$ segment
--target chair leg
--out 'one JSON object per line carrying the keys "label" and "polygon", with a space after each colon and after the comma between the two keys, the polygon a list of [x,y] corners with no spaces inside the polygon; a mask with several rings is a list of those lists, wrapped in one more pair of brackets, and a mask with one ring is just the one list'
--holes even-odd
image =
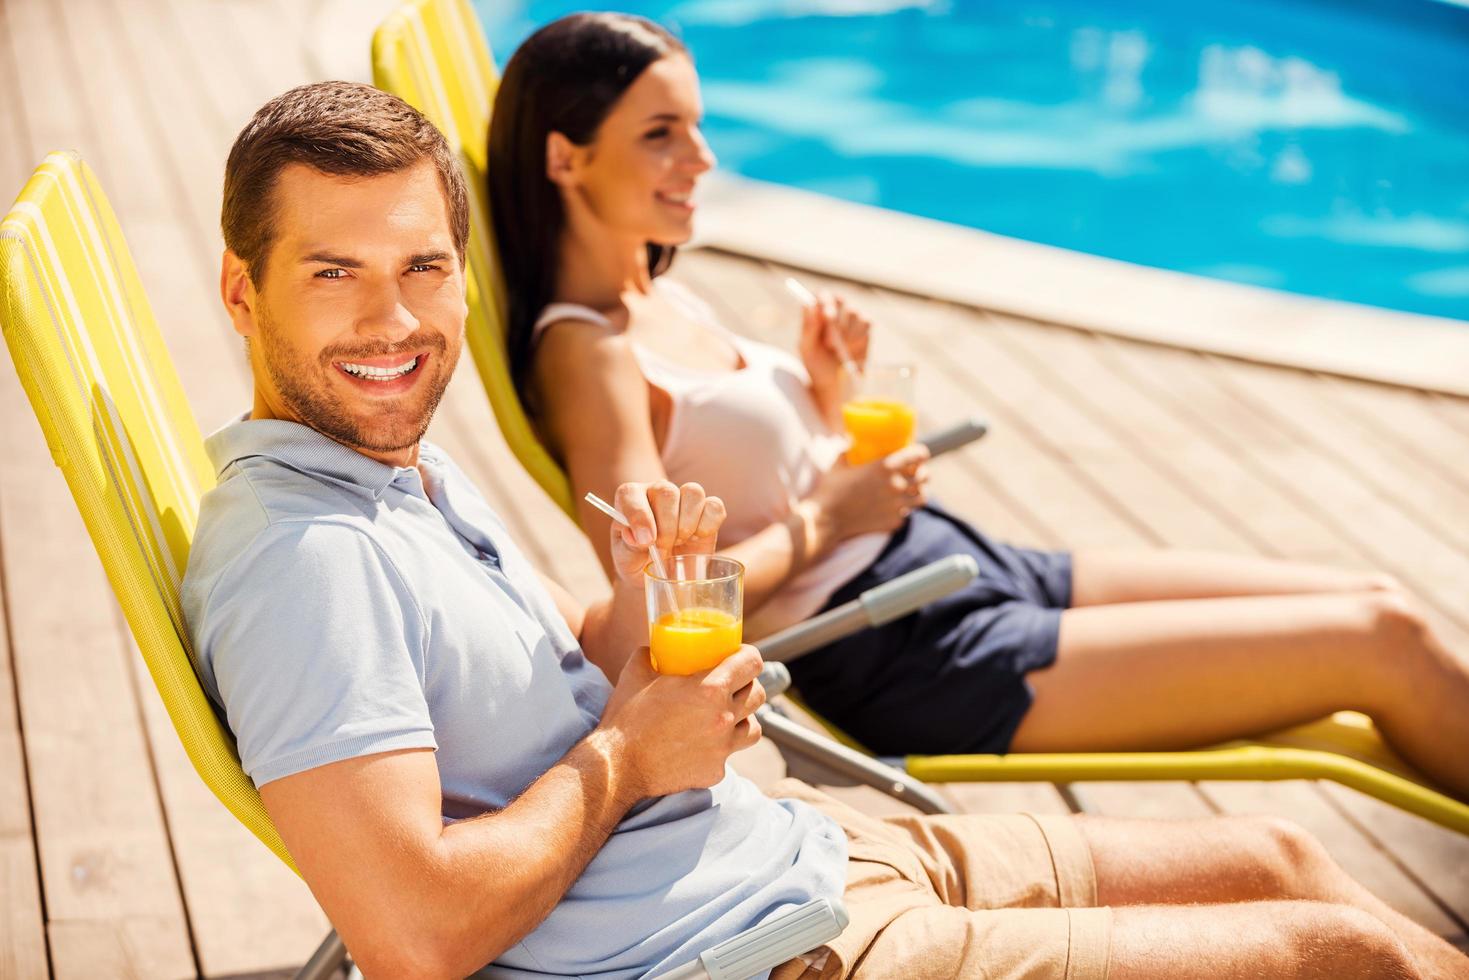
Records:
{"label": "chair leg", "polygon": [[295,976],[295,980],[326,980],[334,975],[346,961],[347,955],[346,947],[336,932],[332,930],[327,935],[306,963]]}
{"label": "chair leg", "polygon": [[927,814],[955,813],[955,808],[930,787],[901,770],[838,743],[826,736],[817,733],[778,713],[773,705],[761,710],[759,717],[764,734],[783,751],[790,751],[810,759],[862,784],[870,786]]}

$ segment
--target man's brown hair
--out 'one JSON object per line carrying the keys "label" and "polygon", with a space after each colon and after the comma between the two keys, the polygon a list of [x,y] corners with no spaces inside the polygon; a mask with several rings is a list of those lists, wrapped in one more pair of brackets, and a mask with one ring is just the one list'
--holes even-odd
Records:
{"label": "man's brown hair", "polygon": [[463,264],[469,233],[468,199],[464,178],[442,133],[418,111],[397,97],[362,83],[330,81],[299,86],[279,95],[260,108],[236,138],[225,168],[221,222],[225,245],[245,262],[252,280],[259,287],[276,233],[272,192],[279,173],[290,163],[300,163],[334,176],[369,177],[398,172],[428,158],[435,164],[445,196],[455,247]]}

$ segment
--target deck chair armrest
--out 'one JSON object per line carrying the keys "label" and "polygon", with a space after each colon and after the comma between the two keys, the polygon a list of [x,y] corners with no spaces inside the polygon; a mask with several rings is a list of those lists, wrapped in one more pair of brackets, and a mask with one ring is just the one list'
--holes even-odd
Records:
{"label": "deck chair armrest", "polygon": [[929,448],[931,457],[936,457],[960,448],[983,437],[988,431],[988,421],[974,415],[959,422],[923,436],[916,440]]}
{"label": "deck chair armrest", "polygon": [[758,679],[765,691],[768,699],[772,699],[784,693],[791,685],[790,673],[783,663],[775,662],[767,662],[763,666]]}
{"label": "deck chair armrest", "polygon": [[978,572],[977,563],[968,555],[951,555],[864,592],[857,598],[756,642],[766,662],[784,663],[865,628],[883,625],[953,592],[973,579]]}
{"label": "deck chair armrest", "polygon": [[661,980],[742,980],[775,968],[801,954],[817,948],[839,935],[848,923],[848,916],[841,901],[821,898],[782,912],[707,950],[695,961],[660,976]]}

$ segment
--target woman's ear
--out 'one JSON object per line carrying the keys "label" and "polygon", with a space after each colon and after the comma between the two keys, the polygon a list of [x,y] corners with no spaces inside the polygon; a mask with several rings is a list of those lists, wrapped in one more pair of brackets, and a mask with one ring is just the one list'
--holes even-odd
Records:
{"label": "woman's ear", "polygon": [[552,183],[564,188],[570,187],[575,181],[577,146],[561,132],[552,131],[547,133],[546,152],[546,176]]}

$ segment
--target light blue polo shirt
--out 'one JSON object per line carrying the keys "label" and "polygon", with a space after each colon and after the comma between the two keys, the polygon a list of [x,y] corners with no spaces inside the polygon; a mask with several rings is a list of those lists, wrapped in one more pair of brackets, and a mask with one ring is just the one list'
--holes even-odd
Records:
{"label": "light blue polo shirt", "polygon": [[[302,425],[273,419],[232,423],[207,440],[220,483],[205,496],[183,588],[183,606],[206,690],[224,708],[246,771],[257,785],[343,759],[403,748],[435,748],[446,822],[504,807],[597,725],[612,686],[586,658],[523,554],[466,476],[436,446],[422,444],[419,468],[395,468],[370,459]],[[645,800],[630,812],[548,918],[486,971],[486,976],[630,978],[677,965],[785,907],[844,891],[846,839],[833,821],[800,802],[770,800],[730,769],[714,788]]]}

